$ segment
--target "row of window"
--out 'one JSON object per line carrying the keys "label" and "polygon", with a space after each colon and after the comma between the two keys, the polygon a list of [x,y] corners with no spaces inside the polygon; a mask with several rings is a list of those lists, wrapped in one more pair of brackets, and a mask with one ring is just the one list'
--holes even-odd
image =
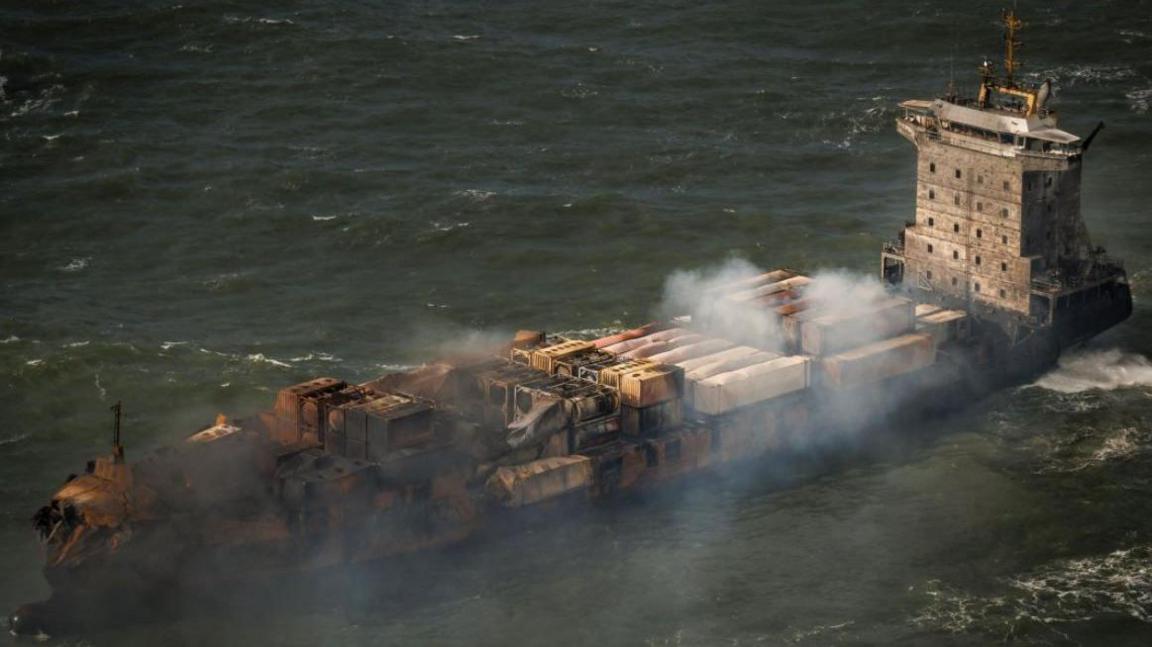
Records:
{"label": "row of window", "polygon": [[[1011,191],[1011,184],[1010,180],[1004,180],[1002,185],[1004,191]],[[953,170],[955,179],[962,179],[963,174],[961,169],[957,168]],[[1025,181],[1026,190],[1031,190],[1034,186],[1031,177]],[[1050,175],[1045,178],[1045,187],[1051,187],[1053,183],[1053,179]],[[935,162],[931,162],[929,166],[931,173],[935,174],[937,170]],[[976,179],[978,184],[984,184],[984,179],[983,175],[977,174]]]}
{"label": "row of window", "polygon": [[[934,217],[928,217],[927,222],[929,227],[935,227],[935,221]],[[953,233],[960,233],[960,227],[959,223],[953,223]],[[982,240],[982,229],[978,228],[975,231],[975,237]],[[1008,235],[1002,235],[1001,240],[1002,244],[1007,245],[1008,243]]]}
{"label": "row of window", "polygon": [[[1000,211],[1001,217],[1005,218],[1009,217],[1010,212],[1007,207],[1003,207]],[[961,195],[958,193],[954,193],[954,205],[958,206],[961,205]],[[983,213],[984,211],[984,203],[978,201],[976,204],[976,211]],[[936,193],[934,189],[929,189],[928,196],[930,200],[936,200]]]}
{"label": "row of window", "polygon": [[[973,291],[979,293],[982,291],[981,283],[977,282],[973,282]],[[1002,288],[998,292],[999,298],[1007,298],[1007,290]],[[958,281],[957,277],[951,277],[951,285],[954,287],[958,286]],[[929,270],[926,273],[926,277],[929,281],[933,279],[933,272]]]}
{"label": "row of window", "polygon": [[[1003,180],[1003,191],[1011,191],[1011,182],[1008,180]],[[963,173],[961,169],[954,169],[954,177],[957,179],[962,179]],[[976,179],[978,184],[984,184],[984,175],[977,174]],[[936,173],[936,162],[931,162],[929,166],[932,174]],[[1049,186],[1050,184],[1050,178],[1049,180]]]}
{"label": "row of window", "polygon": [[[979,254],[974,257],[974,263],[978,266],[982,265],[982,258]],[[1000,262],[1000,268],[1002,272],[1006,272],[1008,268],[1006,262]],[[934,246],[930,242],[926,247],[928,253],[931,254],[934,252]],[[958,250],[953,250],[952,256],[955,261],[960,259]]]}

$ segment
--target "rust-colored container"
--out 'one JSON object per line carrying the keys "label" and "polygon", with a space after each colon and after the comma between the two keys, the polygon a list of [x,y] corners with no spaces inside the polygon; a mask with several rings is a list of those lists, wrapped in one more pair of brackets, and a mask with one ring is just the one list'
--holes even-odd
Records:
{"label": "rust-colored container", "polygon": [[683,392],[684,376],[683,370],[677,366],[660,364],[651,364],[620,374],[619,387],[622,405],[643,408],[681,397]]}
{"label": "rust-colored container", "polygon": [[590,351],[595,350],[595,346],[592,342],[579,340],[569,340],[554,345],[534,350],[531,356],[533,368],[553,375],[556,371],[556,362],[565,358]]}

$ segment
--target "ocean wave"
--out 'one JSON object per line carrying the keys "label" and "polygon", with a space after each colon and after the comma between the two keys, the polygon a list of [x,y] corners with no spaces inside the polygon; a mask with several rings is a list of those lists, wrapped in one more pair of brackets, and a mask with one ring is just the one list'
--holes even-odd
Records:
{"label": "ocean wave", "polygon": [[450,223],[452,222],[447,223],[438,221],[433,221],[430,223],[435,231],[443,233],[452,231],[458,229],[463,229],[469,227],[472,223],[465,221]]}
{"label": "ocean wave", "polygon": [[480,38],[480,36],[475,34],[470,34],[464,35],[460,34],[452,35],[452,38],[459,41],[467,41],[476,40]]}
{"label": "ocean wave", "polygon": [[496,192],[477,189],[473,189],[471,188],[454,191],[453,195],[460,197],[465,197],[477,201],[485,201],[496,195]]}
{"label": "ocean wave", "polygon": [[91,257],[78,257],[73,259],[65,265],[58,268],[60,271],[69,272],[76,272],[87,268],[91,260]]}
{"label": "ocean wave", "polygon": [[1098,351],[1084,351],[1062,356],[1057,367],[1030,385],[1065,394],[1078,393],[1091,390],[1111,390],[1142,386],[1152,386],[1152,361],[1142,355],[1125,352],[1118,349]]}
{"label": "ocean wave", "polygon": [[290,19],[280,19],[263,17],[243,16],[226,16],[222,19],[227,23],[234,24],[243,24],[254,23],[268,25],[294,25],[295,23]]}
{"label": "ocean wave", "polygon": [[1071,65],[1042,70],[1030,75],[1037,80],[1050,78],[1054,80],[1057,86],[1071,87],[1083,83],[1101,83],[1119,81],[1137,77],[1137,71],[1130,67],[1117,65],[1104,65],[1100,66],[1086,65]]}
{"label": "ocean wave", "polygon": [[307,355],[294,357],[287,361],[294,363],[301,362],[319,361],[326,362],[342,362],[343,360],[329,353],[320,352],[314,353],[310,351]]}
{"label": "ocean wave", "polygon": [[1058,627],[1063,624],[1088,621],[1108,616],[1124,616],[1152,624],[1152,546],[1138,546],[1109,553],[1105,555],[1055,561],[1026,574],[1004,580],[1008,590],[997,596],[978,596],[948,586],[937,580],[929,581],[923,592],[930,600],[911,621],[917,626],[954,633],[979,632],[997,635],[1007,640],[1018,638],[1038,628],[1063,636]]}
{"label": "ocean wave", "polygon": [[12,444],[22,441],[28,438],[28,434],[18,434],[11,436],[0,438],[0,446]]}
{"label": "ocean wave", "polygon": [[1130,107],[1134,112],[1141,113],[1147,113],[1152,105],[1152,88],[1149,88],[1125,93],[1130,102]]}
{"label": "ocean wave", "polygon": [[283,361],[268,357],[261,353],[254,353],[246,356],[246,359],[255,363],[265,363],[284,368],[290,368],[291,364]]}
{"label": "ocean wave", "polygon": [[15,335],[10,335],[4,339],[0,339],[0,344],[8,344],[17,342],[21,341],[19,337]]}

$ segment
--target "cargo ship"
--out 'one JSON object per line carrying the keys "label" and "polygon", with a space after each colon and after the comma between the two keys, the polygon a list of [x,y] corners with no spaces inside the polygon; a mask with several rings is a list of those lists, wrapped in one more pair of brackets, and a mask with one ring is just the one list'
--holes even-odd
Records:
{"label": "cargo ship", "polygon": [[[1060,352],[1127,319],[1133,305],[1124,268],[1091,243],[1079,209],[1082,161],[1100,127],[1084,139],[1058,128],[1049,82],[1031,86],[1017,78],[1015,14],[1007,13],[1003,70],[984,64],[976,98],[961,98],[951,87],[940,99],[903,101],[895,126],[918,150],[915,217],[881,252],[879,275],[872,285],[835,293],[823,278],[781,268],[709,288],[699,311],[592,339],[569,339],[523,330],[493,355],[455,357],[359,384],[324,376],[280,390],[271,409],[249,417],[220,419],[177,444],[128,462],[117,430],[111,455],[96,459],[66,483],[32,519],[44,547],[44,573],[54,592],[49,600],[23,606],[9,618],[14,633],[39,633],[64,628],[83,611],[104,616],[107,600],[147,602],[194,581],[210,588],[234,577],[371,562],[463,542],[494,516],[658,486],[680,477],[759,456],[784,454],[850,427],[882,424],[893,417],[964,404],[990,390],[1024,380],[1053,365]],[[717,327],[734,312],[767,325]]]}

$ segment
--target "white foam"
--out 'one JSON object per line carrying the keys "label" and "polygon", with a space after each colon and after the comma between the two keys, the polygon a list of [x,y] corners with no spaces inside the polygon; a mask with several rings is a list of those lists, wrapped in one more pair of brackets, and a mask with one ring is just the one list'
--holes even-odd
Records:
{"label": "white foam", "polygon": [[1057,368],[1044,375],[1032,385],[1061,393],[1077,393],[1092,390],[1111,390],[1143,386],[1152,386],[1152,361],[1142,355],[1122,351],[1118,349],[1075,352],[1061,357]]}
{"label": "white foam", "polygon": [[7,344],[14,343],[20,341],[19,337],[15,335],[11,335],[6,338],[0,340],[0,344]]}
{"label": "white foam", "polygon": [[248,354],[246,358],[247,360],[257,363],[265,363],[284,368],[290,368],[291,364],[268,357],[261,353]]}
{"label": "white foam", "polygon": [[58,268],[60,271],[73,272],[80,271],[86,268],[89,264],[91,257],[80,257],[74,258],[66,265]]}

